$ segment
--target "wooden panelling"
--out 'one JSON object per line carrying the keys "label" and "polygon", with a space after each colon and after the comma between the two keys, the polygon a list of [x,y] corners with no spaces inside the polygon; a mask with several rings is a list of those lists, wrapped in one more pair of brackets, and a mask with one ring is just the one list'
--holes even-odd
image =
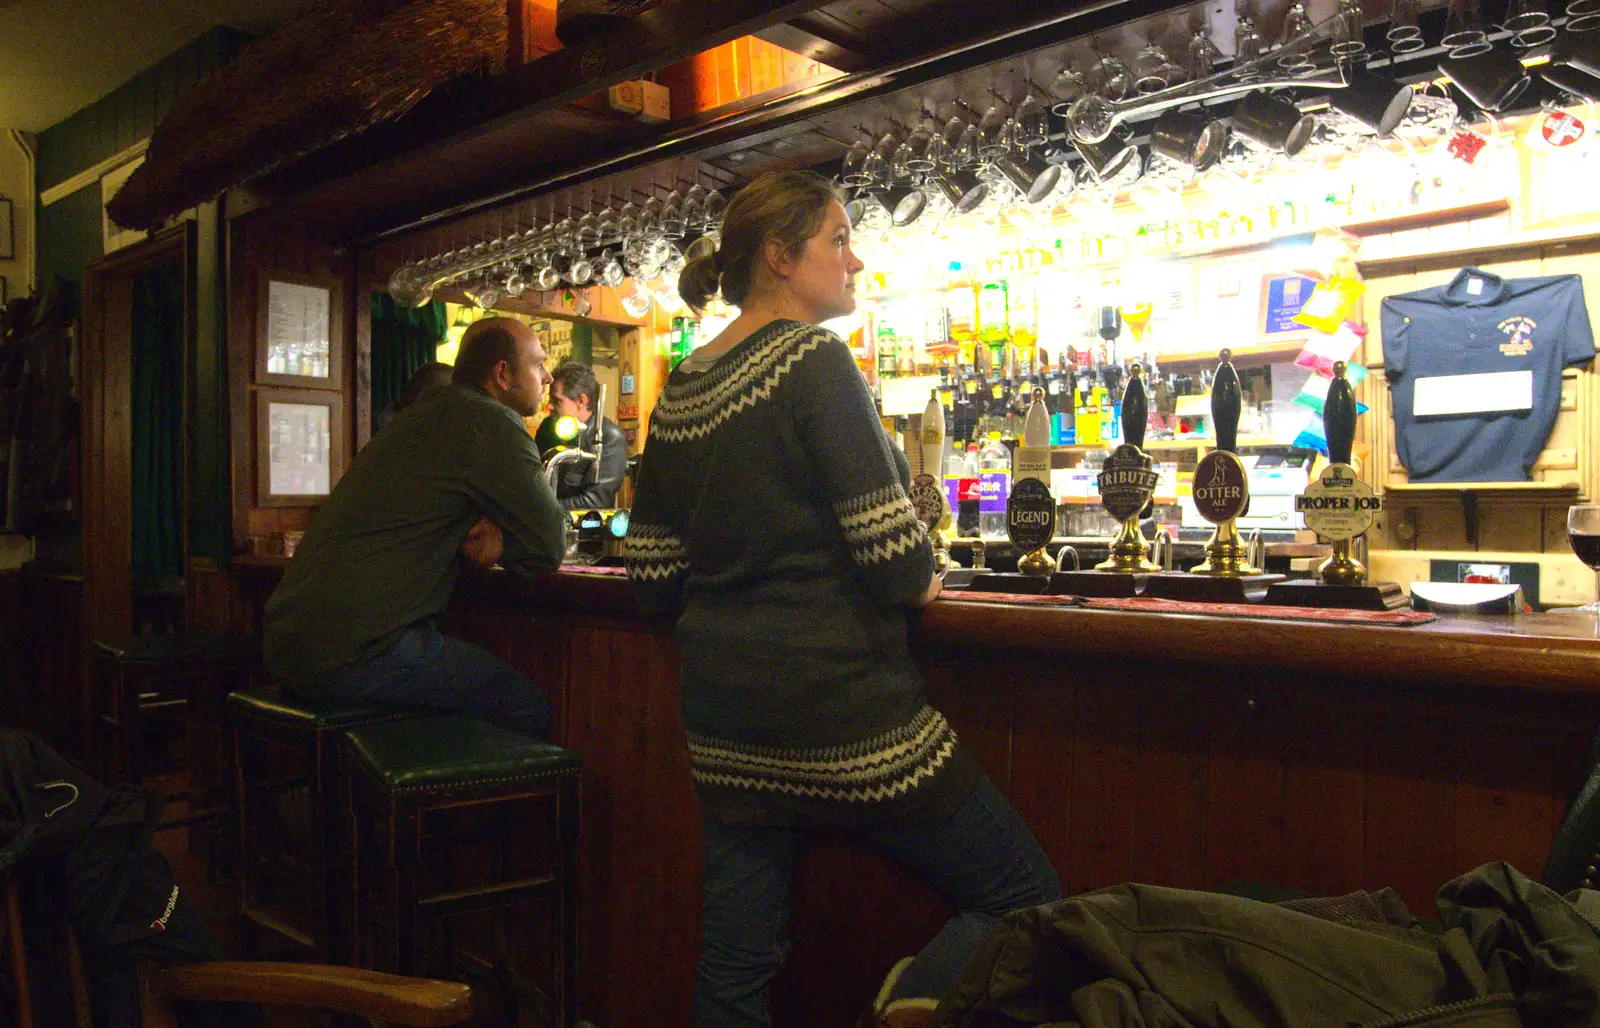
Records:
{"label": "wooden panelling", "polygon": [[570,709],[562,741],[582,754],[584,762],[584,934],[580,1002],[588,1017],[605,1024],[685,1023],[699,937],[699,806],[692,789],[676,688],[679,662],[676,645],[668,635],[630,631],[601,623],[573,629],[570,639]]}
{"label": "wooden panelling", "polygon": [[83,579],[77,576],[45,575],[28,568],[0,573],[0,682],[9,686],[0,700],[0,717],[8,727],[34,731],[63,752],[76,757],[84,757],[87,698],[84,662]]}
{"label": "wooden panelling", "polygon": [[[1295,626],[1213,618],[1174,618],[939,602],[924,613],[918,641],[931,695],[1029,824],[1071,894],[1133,880],[1184,888],[1242,881],[1328,894],[1392,886],[1417,913],[1433,913],[1435,890],[1458,873],[1500,858],[1537,877],[1570,789],[1588,769],[1587,744],[1600,711],[1591,680],[1600,645],[1565,618],[1536,618],[1482,627],[1469,620],[1402,629]],[[580,751],[584,768],[584,1015],[601,1024],[687,1026],[699,913],[699,822],[679,715],[679,652],[666,626],[628,615],[625,582],[562,575],[512,594],[477,578],[467,583],[446,621],[450,628],[495,650],[563,696],[557,740]],[[848,1028],[894,959],[915,952],[950,912],[947,902],[903,868],[856,842],[828,835],[806,842],[795,870],[790,955],[774,989],[774,1022],[782,1028]],[[1476,649],[1485,640],[1509,648],[1499,661]],[[1423,671],[1402,655],[1413,651],[1428,658]]]}
{"label": "wooden panelling", "polygon": [[232,480],[233,541],[236,548],[279,546],[282,531],[305,530],[314,507],[269,508],[254,504],[257,470],[253,421],[258,320],[262,273],[273,271],[339,279],[344,300],[340,337],[331,341],[356,374],[345,377],[345,453],[355,452],[356,384],[371,373],[355,364],[357,331],[368,300],[364,293],[357,303],[356,264],[352,252],[324,238],[314,226],[277,222],[262,215],[233,220],[230,265],[228,375]]}

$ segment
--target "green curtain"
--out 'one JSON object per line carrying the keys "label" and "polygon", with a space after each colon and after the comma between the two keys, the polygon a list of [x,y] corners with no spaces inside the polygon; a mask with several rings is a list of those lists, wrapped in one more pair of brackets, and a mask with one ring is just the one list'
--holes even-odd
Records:
{"label": "green curtain", "polygon": [[179,513],[182,496],[183,354],[184,283],[181,265],[175,262],[139,275],[133,283],[131,327],[133,359],[132,378],[132,556],[135,578],[177,576],[184,574]]}
{"label": "green curtain", "polygon": [[417,309],[398,306],[387,293],[375,292],[371,294],[371,401],[374,412],[387,408],[397,400],[410,376],[424,364],[434,360],[437,347],[446,339],[448,329],[445,303],[435,300]]}

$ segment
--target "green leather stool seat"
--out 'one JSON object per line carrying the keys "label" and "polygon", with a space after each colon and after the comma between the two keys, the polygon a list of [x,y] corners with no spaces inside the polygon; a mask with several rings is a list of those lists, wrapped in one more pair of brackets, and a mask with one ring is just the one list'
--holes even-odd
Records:
{"label": "green leather stool seat", "polygon": [[330,731],[387,719],[401,714],[404,709],[388,705],[328,696],[311,696],[283,693],[277,690],[253,689],[231,693],[227,701],[230,714],[234,717],[272,721],[310,731]]}
{"label": "green leather stool seat", "polygon": [[366,725],[345,733],[353,756],[366,773],[390,791],[450,788],[524,779],[576,769],[579,764],[578,753],[540,741],[469,716],[450,715]]}
{"label": "green leather stool seat", "polygon": [[175,635],[149,635],[119,639],[93,641],[92,648],[96,654],[123,663],[151,664],[205,660],[250,660],[254,655],[255,647],[248,639],[238,636],[184,633]]}

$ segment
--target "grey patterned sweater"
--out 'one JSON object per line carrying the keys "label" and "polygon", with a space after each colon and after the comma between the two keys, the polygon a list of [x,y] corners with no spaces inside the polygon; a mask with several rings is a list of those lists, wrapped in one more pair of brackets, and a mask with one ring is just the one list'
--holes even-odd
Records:
{"label": "grey patterned sweater", "polygon": [[843,340],[823,328],[775,320],[732,348],[702,373],[673,372],[652,415],[624,554],[639,604],[650,613],[675,612],[684,658],[681,699],[695,781],[706,817],[735,824],[846,826],[912,815],[938,816],[964,801],[978,781],[978,770],[941,714],[929,707],[908,644],[908,605],[923,593],[932,575],[931,546],[908,501],[909,466],[878,420],[872,397]]}

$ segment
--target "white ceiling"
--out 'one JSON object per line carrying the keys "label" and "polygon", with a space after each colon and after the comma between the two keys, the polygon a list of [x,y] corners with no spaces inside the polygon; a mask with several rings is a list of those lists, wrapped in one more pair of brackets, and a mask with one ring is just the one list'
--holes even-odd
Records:
{"label": "white ceiling", "polygon": [[261,35],[282,24],[313,0],[0,0],[0,127],[39,132],[88,105],[215,26],[227,24]]}

